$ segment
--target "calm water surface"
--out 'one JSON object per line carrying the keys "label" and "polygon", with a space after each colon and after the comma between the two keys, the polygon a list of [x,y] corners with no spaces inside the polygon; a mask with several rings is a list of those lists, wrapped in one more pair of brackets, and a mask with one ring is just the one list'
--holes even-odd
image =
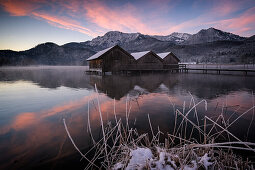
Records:
{"label": "calm water surface", "polygon": [[[116,107],[117,117],[125,120],[126,100],[128,94],[130,101],[129,106],[131,106],[130,121],[131,124],[135,122],[134,126],[142,132],[148,131],[149,126],[147,116],[149,113],[153,127],[159,126],[164,132],[173,130],[174,118],[173,108],[170,102],[174,103],[176,108],[182,109],[183,105],[188,109],[192,94],[196,102],[206,99],[208,103],[208,110],[206,111],[203,104],[197,108],[200,116],[217,117],[222,111],[226,117],[236,118],[245,111],[253,106],[254,99],[252,94],[255,90],[255,77],[250,76],[230,75],[196,74],[152,74],[132,76],[124,76],[116,75],[103,77],[94,75],[85,75],[86,67],[25,67],[21,68],[0,68],[0,169],[38,169],[39,167],[43,169],[60,169],[73,168],[84,169],[84,162],[80,161],[80,157],[71,144],[64,129],[63,122],[64,117],[71,134],[78,147],[85,150],[91,146],[91,141],[87,132],[88,112],[88,101],[90,104],[90,117],[91,127],[95,138],[99,138],[100,130],[99,117],[94,86],[96,84],[100,93],[100,102],[104,121],[113,121],[114,98],[116,101]],[[253,112],[252,110],[236,122],[230,130],[234,132],[237,136],[244,140],[255,142],[255,131],[251,130],[247,135],[247,130],[251,121]],[[254,121],[251,125],[251,129],[255,129]]]}

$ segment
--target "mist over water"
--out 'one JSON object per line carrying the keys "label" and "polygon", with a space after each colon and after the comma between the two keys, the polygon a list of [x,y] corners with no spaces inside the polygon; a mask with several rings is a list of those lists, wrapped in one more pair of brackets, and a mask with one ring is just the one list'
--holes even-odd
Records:
{"label": "mist over water", "polygon": [[[230,75],[196,74],[177,74],[175,73],[169,74],[118,75],[104,76],[88,75],[84,72],[88,67],[46,67],[42,66],[38,67],[22,67],[0,68],[0,75],[0,169],[12,168],[13,169],[33,169],[39,167],[58,169],[70,167],[75,167],[82,168],[83,165],[78,154],[73,147],[66,134],[62,120],[65,118],[71,134],[80,149],[85,149],[91,146],[91,140],[87,132],[88,103],[90,100],[90,119],[92,131],[95,139],[99,139],[100,129],[100,124],[98,110],[96,103],[96,94],[93,86],[96,84],[100,94],[100,101],[104,122],[115,120],[114,119],[113,111],[114,107],[113,102],[116,98],[116,112],[118,118],[125,119],[126,105],[126,100],[128,94],[130,98],[131,111],[129,120],[139,131],[144,132],[148,131],[149,127],[147,116],[149,113],[153,127],[159,126],[163,132],[171,131],[173,128],[174,117],[173,108],[170,101],[174,103],[176,107],[182,109],[185,101],[185,106],[188,110],[190,100],[192,95],[196,102],[206,99],[208,103],[208,110],[205,110],[203,105],[198,107],[198,112],[201,116],[216,117],[224,110],[225,117],[236,117],[253,106],[253,96],[252,94],[255,90],[255,77],[250,76]],[[245,140],[255,142],[255,132],[251,130],[247,137],[247,131],[253,112],[250,111],[233,125],[230,130],[235,132],[236,135]],[[253,123],[251,129],[255,129],[255,123]]]}

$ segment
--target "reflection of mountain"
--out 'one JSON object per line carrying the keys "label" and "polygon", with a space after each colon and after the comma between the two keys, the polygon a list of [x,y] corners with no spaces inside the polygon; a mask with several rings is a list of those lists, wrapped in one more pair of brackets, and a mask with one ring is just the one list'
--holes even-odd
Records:
{"label": "reflection of mountain", "polygon": [[133,75],[127,76],[121,75],[103,76],[87,75],[84,73],[85,67],[44,67],[43,69],[39,67],[40,68],[22,68],[0,69],[0,81],[18,81],[20,80],[31,81],[44,88],[56,88],[62,86],[73,88],[81,88],[94,89],[94,85],[97,84],[98,90],[106,94],[111,98],[114,98],[118,100],[129,93],[137,94],[144,91],[152,93],[168,93],[172,94],[189,92],[201,99],[212,99],[218,96],[231,93],[231,92],[244,89],[249,90],[255,90],[255,78],[253,77],[236,76],[222,75],[200,74],[151,74]]}
{"label": "reflection of mountain", "polygon": [[0,81],[17,81],[21,80],[30,81],[37,84],[42,87],[51,88],[57,88],[61,86],[64,86],[74,88],[92,88],[89,84],[89,77],[85,75],[84,71],[87,69],[84,67],[32,67],[28,67],[27,68],[23,68],[1,69],[0,72]]}

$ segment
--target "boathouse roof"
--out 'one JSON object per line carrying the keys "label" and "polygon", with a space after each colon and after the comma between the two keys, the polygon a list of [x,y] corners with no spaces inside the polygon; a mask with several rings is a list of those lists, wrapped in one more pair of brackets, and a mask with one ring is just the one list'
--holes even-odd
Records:
{"label": "boathouse roof", "polygon": [[100,51],[88,58],[87,61],[93,60],[98,58],[102,56],[104,54],[110,50],[114,47],[116,46],[111,46],[113,47],[110,47],[106,49]]}
{"label": "boathouse roof", "polygon": [[136,60],[137,60],[147,54],[151,52],[152,51],[141,51],[143,52],[131,53],[131,54],[135,59]]}
{"label": "boathouse roof", "polygon": [[157,53],[158,56],[163,59],[170,54],[172,54],[172,56],[176,58],[178,62],[179,61],[180,61],[178,57],[177,59],[177,57],[174,53],[170,52],[166,52],[162,53]]}

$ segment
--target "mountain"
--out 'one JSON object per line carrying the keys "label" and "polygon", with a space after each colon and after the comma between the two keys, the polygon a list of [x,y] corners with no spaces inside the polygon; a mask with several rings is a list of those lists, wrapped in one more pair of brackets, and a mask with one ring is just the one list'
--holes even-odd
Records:
{"label": "mountain", "polygon": [[154,47],[162,46],[163,47],[171,45],[175,45],[171,42],[163,42],[151,36],[142,34],[140,33],[124,33],[117,31],[109,31],[111,32],[107,32],[104,36],[99,36],[95,38],[90,41],[85,41],[87,42],[81,43],[85,46],[86,46],[95,51],[99,51],[106,48],[113,46],[117,44],[121,46],[126,50],[131,52],[136,51],[151,50],[155,49]]}
{"label": "mountain", "polygon": [[223,40],[232,41],[240,41],[245,40],[245,38],[231,33],[225,32],[222,31],[214,28],[210,28],[208,29],[203,29],[199,31],[199,32],[195,34],[190,36],[184,43],[185,44],[198,44],[210,42],[219,41],[225,41]]}
{"label": "mountain", "polygon": [[115,46],[113,45],[127,43],[136,39],[139,39],[139,37],[149,38],[149,36],[146,36],[139,33],[124,33],[117,31],[109,31],[111,32],[107,32],[104,36],[99,36],[93,39],[87,43],[89,45],[94,47],[95,46],[100,46],[106,48],[110,46]]}
{"label": "mountain", "polygon": [[191,35],[192,34],[183,33],[179,33],[175,32],[171,34],[166,36],[159,36],[157,35],[151,36],[161,41],[168,41],[178,44],[183,42],[187,40]]}
{"label": "mountain", "polygon": [[183,39],[184,40],[186,40],[192,35],[187,33],[181,33],[175,32],[169,35],[171,35],[172,36]]}
{"label": "mountain", "polygon": [[248,38],[241,37],[235,34],[229,33],[213,28],[204,29],[195,34],[179,33],[175,32],[166,36],[145,35],[140,33],[124,33],[117,31],[111,31],[102,36],[98,36],[90,41],[82,42],[73,42],[65,44],[61,46],[53,43],[46,43],[40,44],[35,47],[25,51],[0,50],[0,66],[3,65],[87,65],[86,59],[92,55],[99,51],[117,44],[129,52],[135,52],[151,50],[157,53],[160,52],[165,52],[172,51],[180,58],[182,62],[187,62],[191,61],[204,62],[254,62],[255,50],[255,36]]}
{"label": "mountain", "polygon": [[88,48],[80,47],[76,45],[80,43],[77,43],[73,44],[73,48],[71,44],[67,44],[62,46],[56,45],[58,44],[51,43],[47,42],[49,43],[40,44],[35,47],[25,51],[15,52],[17,51],[7,50],[0,50],[0,66],[3,65],[82,65],[86,64],[86,59],[90,56],[96,53],[93,51]]}

